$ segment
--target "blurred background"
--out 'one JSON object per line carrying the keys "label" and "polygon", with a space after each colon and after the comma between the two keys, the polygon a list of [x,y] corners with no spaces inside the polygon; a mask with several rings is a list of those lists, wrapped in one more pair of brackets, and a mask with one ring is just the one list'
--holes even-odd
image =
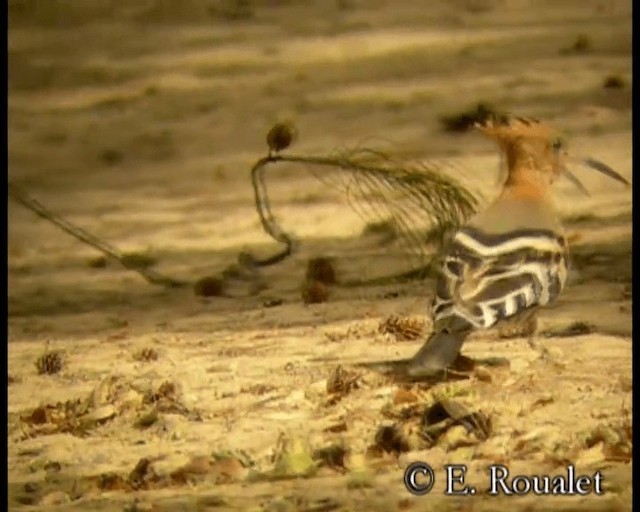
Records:
{"label": "blurred background", "polygon": [[[465,180],[494,190],[498,163],[493,145],[467,130],[469,117],[480,107],[549,119],[565,131],[573,149],[605,160],[625,174],[631,159],[631,1],[614,0],[430,0],[152,0],[133,2],[122,0],[9,0],[9,177],[53,210],[125,250],[153,250],[173,272],[190,275],[214,271],[225,263],[216,254],[272,242],[263,232],[254,209],[248,169],[266,150],[265,133],[276,120],[289,119],[297,126],[300,137],[290,152],[321,155],[334,149],[381,142],[392,154],[410,159],[467,158]],[[9,270],[12,305],[32,303],[42,279],[69,287],[71,281],[98,283],[84,263],[97,253],[12,203],[9,212]],[[363,228],[343,199],[297,166],[270,170],[270,192],[285,228],[300,237],[351,236]],[[616,187],[598,177],[586,176],[586,185]],[[110,279],[138,279],[102,273]]]}

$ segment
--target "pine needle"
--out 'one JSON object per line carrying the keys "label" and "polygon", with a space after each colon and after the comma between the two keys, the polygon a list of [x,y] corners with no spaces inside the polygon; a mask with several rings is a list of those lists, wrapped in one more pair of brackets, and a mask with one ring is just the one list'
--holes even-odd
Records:
{"label": "pine needle", "polygon": [[[441,243],[445,233],[460,226],[477,209],[478,201],[464,186],[443,172],[444,164],[432,164],[417,162],[402,162],[381,151],[368,148],[360,148],[351,150],[340,151],[328,156],[308,156],[272,154],[257,161],[251,172],[257,212],[267,234],[285,246],[280,252],[265,259],[256,259],[256,263],[261,266],[274,264],[291,255],[296,250],[296,241],[281,228],[272,212],[265,182],[266,166],[282,163],[296,163],[309,165],[311,174],[326,186],[344,193],[349,205],[365,220],[370,223],[390,222],[397,230],[400,239],[409,251],[414,267],[426,268],[431,263],[427,259],[427,249],[435,232],[435,242]],[[414,276],[415,272],[409,272],[406,276]]]}

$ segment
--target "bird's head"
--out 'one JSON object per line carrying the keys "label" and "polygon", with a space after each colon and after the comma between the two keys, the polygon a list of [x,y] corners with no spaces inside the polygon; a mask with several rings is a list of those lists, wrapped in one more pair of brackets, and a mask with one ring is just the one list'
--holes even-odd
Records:
{"label": "bird's head", "polygon": [[497,142],[506,160],[507,171],[506,186],[525,185],[538,188],[544,188],[554,182],[561,176],[565,176],[588,195],[587,190],[566,165],[575,161],[628,185],[629,182],[604,163],[591,158],[576,159],[568,155],[565,142],[560,132],[551,126],[536,119],[510,116],[503,116],[499,118],[490,118],[476,126],[486,135]]}

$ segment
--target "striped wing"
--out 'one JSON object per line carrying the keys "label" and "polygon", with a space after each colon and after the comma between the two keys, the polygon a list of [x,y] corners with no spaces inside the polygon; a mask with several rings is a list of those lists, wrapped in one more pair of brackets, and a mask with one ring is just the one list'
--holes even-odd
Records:
{"label": "striped wing", "polygon": [[545,305],[554,300],[564,288],[567,272],[567,246],[565,238],[552,231],[542,230],[517,230],[498,235],[486,234],[476,228],[465,227],[456,234],[449,251],[443,261],[433,304],[433,317],[436,327],[445,325],[453,320],[464,320],[471,328],[488,329],[500,322],[515,317],[532,308]]}

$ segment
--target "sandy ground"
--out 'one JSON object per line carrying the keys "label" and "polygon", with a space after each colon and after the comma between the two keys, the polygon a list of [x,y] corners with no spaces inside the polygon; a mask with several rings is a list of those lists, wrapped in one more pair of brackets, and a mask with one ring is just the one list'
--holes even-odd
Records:
{"label": "sandy ground", "polygon": [[[464,345],[465,356],[507,356],[511,366],[475,370],[469,378],[430,386],[401,384],[350,365],[359,361],[409,356],[421,340],[401,341],[377,328],[391,314],[427,322],[432,281],[362,287],[332,286],[326,303],[304,305],[300,291],[309,257],[332,256],[340,281],[405,269],[412,263],[396,249],[360,235],[366,222],[350,209],[344,197],[315,179],[304,167],[284,166],[268,171],[273,208],[284,227],[302,241],[294,257],[260,271],[264,287],[232,282],[228,297],[197,298],[191,288],[166,290],[114,265],[92,268],[97,253],[15,203],[9,203],[8,448],[9,509],[101,511],[307,510],[631,510],[631,190],[586,170],[575,170],[593,195],[582,196],[566,182],[558,185],[558,203],[570,231],[579,233],[570,283],[561,299],[541,315],[541,337],[553,355],[553,362],[540,362],[523,338],[500,340],[494,332],[477,334]],[[497,157],[491,144],[476,134],[446,134],[437,119],[486,100],[501,109],[551,120],[566,133],[573,153],[602,159],[631,180],[631,2],[471,0],[431,2],[426,10],[422,1],[256,2],[175,2],[155,0],[132,7],[127,2],[53,3],[50,11],[34,2],[9,1],[9,176],[51,209],[123,250],[147,252],[157,258],[156,271],[190,281],[223,271],[244,251],[266,256],[277,248],[261,228],[254,206],[248,170],[266,151],[264,135],[275,119],[293,118],[300,132],[295,154],[319,154],[378,138],[403,158],[456,160],[460,180],[486,199],[496,192]],[[488,464],[505,463],[513,473],[561,475],[571,463],[581,475],[602,471],[604,494],[567,498],[443,496],[443,466],[449,462],[469,465],[468,481],[486,490]],[[379,427],[406,419],[443,396],[490,417],[491,433],[486,441],[451,428],[433,448],[416,441],[399,454],[373,450]],[[413,497],[403,488],[403,468],[412,460],[427,460],[436,470],[436,487],[427,497]],[[64,365],[58,373],[39,375],[35,363],[46,351],[61,351]],[[604,89],[605,78],[614,75],[625,81],[621,89]],[[589,37],[585,51],[566,52],[583,33]],[[334,389],[338,364],[346,370],[345,389]],[[340,456],[326,457],[330,445]]]}

